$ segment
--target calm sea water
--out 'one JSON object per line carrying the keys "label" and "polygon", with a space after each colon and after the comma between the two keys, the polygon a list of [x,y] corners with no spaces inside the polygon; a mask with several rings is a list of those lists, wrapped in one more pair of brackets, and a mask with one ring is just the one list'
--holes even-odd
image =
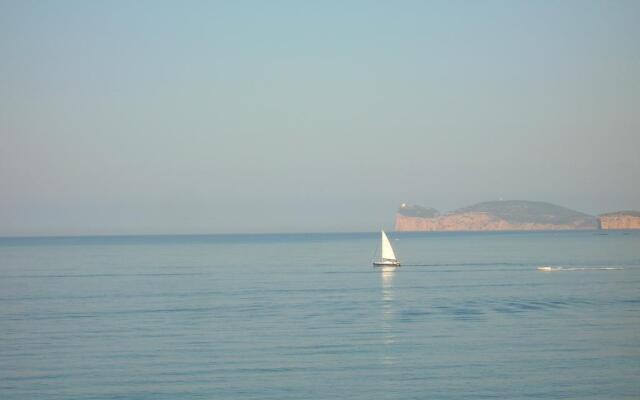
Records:
{"label": "calm sea water", "polygon": [[[248,235],[0,239],[0,399],[481,399],[636,399],[640,398],[640,233],[636,232],[576,232],[548,233],[420,234],[389,234],[404,265],[396,271],[373,270],[370,263],[380,234]],[[565,269],[555,272],[540,272],[535,269],[545,264]]]}

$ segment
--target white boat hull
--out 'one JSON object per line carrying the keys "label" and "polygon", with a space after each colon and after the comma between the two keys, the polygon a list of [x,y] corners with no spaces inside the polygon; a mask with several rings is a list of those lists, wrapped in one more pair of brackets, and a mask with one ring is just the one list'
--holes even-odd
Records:
{"label": "white boat hull", "polygon": [[389,260],[382,260],[380,261],[374,261],[373,264],[375,266],[394,266],[399,267],[401,262]]}

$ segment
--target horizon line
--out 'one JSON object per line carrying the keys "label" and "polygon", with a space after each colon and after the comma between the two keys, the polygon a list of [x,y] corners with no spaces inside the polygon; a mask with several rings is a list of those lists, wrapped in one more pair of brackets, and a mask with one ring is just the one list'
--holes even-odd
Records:
{"label": "horizon line", "polygon": [[[7,239],[63,239],[86,238],[105,238],[128,237],[151,237],[174,236],[194,237],[199,236],[260,236],[279,235],[283,236],[290,235],[324,235],[328,234],[337,235],[362,234],[372,234],[379,233],[378,229],[373,231],[323,231],[291,232],[253,232],[231,233],[139,233],[117,234],[95,234],[63,235],[20,235],[14,236],[0,235],[0,240]],[[433,231],[408,231],[384,230],[388,233],[415,234],[433,234],[452,233],[456,234],[465,233],[479,234],[512,233],[558,233],[581,232],[594,232],[603,231],[603,229],[595,228],[591,229],[560,229],[556,230],[552,229],[542,230],[485,230]],[[605,230],[607,233],[611,231],[615,232],[630,231],[634,229],[620,229],[618,230]]]}

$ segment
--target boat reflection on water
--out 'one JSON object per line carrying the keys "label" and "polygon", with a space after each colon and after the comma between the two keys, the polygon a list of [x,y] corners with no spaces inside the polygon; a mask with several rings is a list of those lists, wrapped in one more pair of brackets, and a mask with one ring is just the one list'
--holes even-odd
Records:
{"label": "boat reflection on water", "polygon": [[383,318],[383,327],[387,327],[391,329],[391,324],[394,312],[393,303],[394,299],[393,282],[394,277],[396,269],[395,267],[385,267],[381,269],[382,287],[382,296]]}
{"label": "boat reflection on water", "polygon": [[388,266],[380,268],[381,272],[383,293],[383,300],[385,301],[389,300],[393,300],[393,286],[392,286],[395,273],[397,268],[392,266]]}
{"label": "boat reflection on water", "polygon": [[382,363],[386,365],[391,365],[396,363],[396,357],[392,356],[394,353],[389,347],[396,343],[393,326],[393,321],[395,312],[394,307],[394,298],[393,281],[397,268],[392,266],[385,266],[380,269],[381,273],[382,293],[382,316],[381,325],[383,337],[383,343],[385,347]]}

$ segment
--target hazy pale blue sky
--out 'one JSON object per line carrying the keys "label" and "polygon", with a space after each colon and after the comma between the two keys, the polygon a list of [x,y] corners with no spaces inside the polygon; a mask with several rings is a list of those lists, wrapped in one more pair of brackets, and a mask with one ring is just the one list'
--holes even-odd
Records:
{"label": "hazy pale blue sky", "polygon": [[139,233],[186,233],[372,230],[391,225],[398,203],[407,202],[449,210],[477,202],[499,198],[549,201],[590,213],[640,208],[640,1],[386,1],[278,1],[176,2],[0,1],[0,235]]}

